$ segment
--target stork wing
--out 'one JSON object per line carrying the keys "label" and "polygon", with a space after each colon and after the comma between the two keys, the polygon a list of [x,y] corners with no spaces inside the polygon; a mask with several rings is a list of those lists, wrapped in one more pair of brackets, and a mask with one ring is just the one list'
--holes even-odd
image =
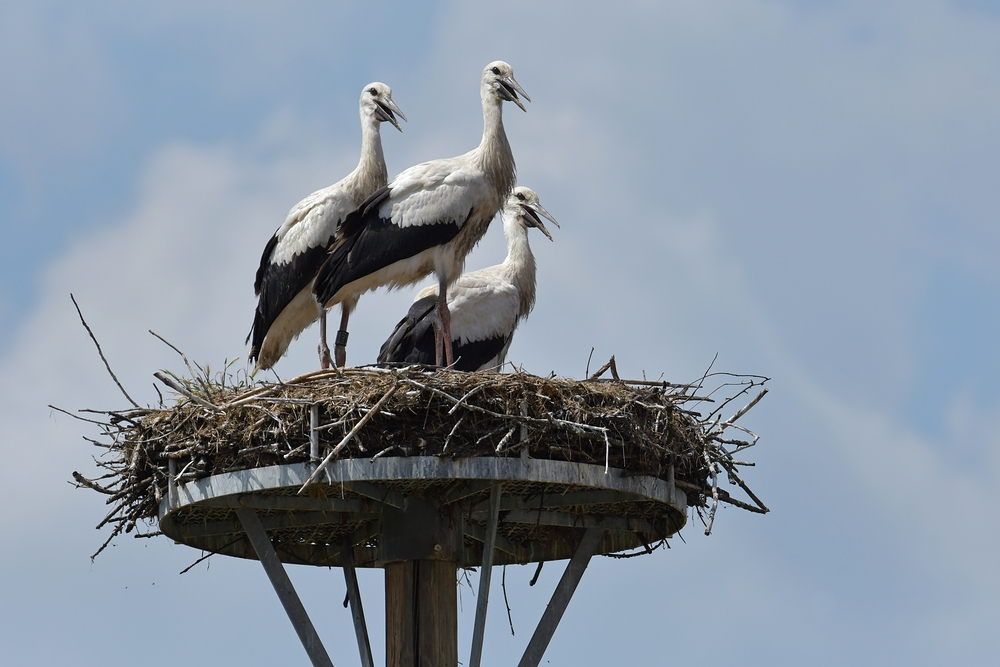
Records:
{"label": "stork wing", "polygon": [[253,325],[246,341],[252,341],[251,355],[255,356],[272,324],[297,295],[311,284],[327,255],[327,249],[337,230],[353,207],[349,198],[335,185],[312,194],[294,207],[282,225],[266,244],[255,279],[255,289],[258,299]]}
{"label": "stork wing", "polygon": [[448,292],[448,303],[451,316],[451,327],[453,338],[460,344],[464,344],[507,336],[512,334],[517,324],[519,308],[519,295],[517,289],[508,282],[499,280],[495,274],[487,270],[463,275]]}
{"label": "stork wing", "polygon": [[[451,163],[455,160],[443,160],[416,166],[403,172],[386,188],[374,194],[342,225],[341,232],[343,241],[332,248],[329,257],[318,273],[314,290],[320,303],[328,304],[345,285],[369,276],[393,264],[416,256],[426,250],[445,244],[455,238],[475,211],[476,206],[488,198],[489,189],[479,172],[466,168],[447,169],[439,163]],[[381,276],[379,284],[404,284],[420,279],[430,271],[425,269],[411,274]]]}
{"label": "stork wing", "polygon": [[399,321],[391,335],[381,346],[378,358],[379,363],[392,362],[421,363],[430,365],[435,363],[433,324],[436,319],[436,294],[415,301],[404,318]]}
{"label": "stork wing", "polygon": [[[494,267],[480,271],[464,274],[448,292],[456,370],[474,371],[493,361],[510,343],[517,320],[519,298],[516,287],[501,279]],[[420,293],[426,295],[415,301],[380,350],[378,362],[436,363],[433,326],[437,320],[436,304],[437,296],[436,290],[427,289]]]}

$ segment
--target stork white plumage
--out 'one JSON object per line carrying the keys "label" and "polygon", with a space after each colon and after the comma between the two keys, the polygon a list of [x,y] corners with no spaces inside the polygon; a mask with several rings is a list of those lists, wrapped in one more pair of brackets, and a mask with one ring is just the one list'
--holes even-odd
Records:
{"label": "stork white plumage", "polygon": [[515,182],[515,164],[502,122],[502,103],[509,100],[526,110],[518,95],[531,100],[514,78],[512,68],[506,62],[495,61],[484,69],[480,84],[485,128],[480,145],[465,155],[422,163],[403,171],[386,187],[376,192],[343,225],[343,239],[336,242],[316,279],[315,294],[318,302],[327,308],[382,286],[394,288],[415,283],[434,271],[440,286],[438,306],[444,356],[448,364],[452,363],[450,320],[446,299],[447,288],[462,272],[466,256],[485,233],[489,224],[508,196]]}
{"label": "stork white plumage", "polygon": [[[387,173],[380,137],[380,123],[389,122],[402,132],[395,115],[405,121],[406,117],[392,100],[390,87],[375,81],[364,88],[359,102],[362,131],[362,149],[358,167],[339,182],[311,194],[293,207],[283,223],[265,246],[255,280],[255,293],[259,297],[252,328],[247,340],[252,342],[249,355],[259,369],[271,368],[285,352],[291,341],[319,317],[321,324],[319,352],[322,366],[328,368],[331,361],[326,338],[325,309],[319,308],[312,294],[313,282],[345,218],[374,192],[386,185]],[[345,299],[342,303],[342,319],[337,341],[338,365],[343,366],[347,321],[357,299]]]}
{"label": "stork white plumage", "polygon": [[[520,186],[513,190],[504,207],[501,216],[508,245],[508,254],[503,263],[461,275],[447,292],[447,303],[451,318],[452,345],[455,356],[453,369],[467,371],[495,368],[504,363],[517,325],[528,316],[534,306],[536,290],[536,264],[528,239],[528,227],[537,228],[551,240],[551,235],[542,221],[542,216],[558,226],[557,221],[540,205],[538,195],[529,188]],[[410,309],[383,345],[378,358],[379,362],[434,363],[436,355],[434,333],[437,318],[438,286],[432,285],[420,291]]]}

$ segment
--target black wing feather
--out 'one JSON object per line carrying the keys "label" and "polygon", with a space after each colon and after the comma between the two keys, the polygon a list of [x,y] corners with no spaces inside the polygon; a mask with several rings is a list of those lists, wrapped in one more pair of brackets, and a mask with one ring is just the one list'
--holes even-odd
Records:
{"label": "black wing feather", "polygon": [[[248,343],[252,338],[250,357],[255,360],[270,327],[284,309],[300,291],[308,286],[327,256],[327,246],[320,245],[311,248],[293,258],[291,262],[279,264],[269,262],[270,252],[258,272],[257,282],[259,298],[251,331],[247,339]],[[267,244],[272,249],[276,242]]]}
{"label": "black wing feather", "polygon": [[[368,204],[360,218],[346,220],[342,228],[346,239],[332,248],[328,258],[317,274],[314,291],[320,303],[325,304],[345,285],[371,274],[398,261],[412,257],[429,248],[444,244],[455,238],[469,217],[460,222],[426,224],[400,228],[389,219],[380,217],[377,212],[377,203]],[[348,221],[356,233],[348,234]]]}
{"label": "black wing feather", "polygon": [[433,324],[437,319],[436,308],[437,296],[428,296],[413,303],[405,317],[399,322],[391,335],[382,345],[378,358],[379,362],[396,362],[419,363],[430,365],[435,363]]}
{"label": "black wing feather", "polygon": [[[379,363],[390,362],[413,363],[432,365],[436,363],[434,339],[434,325],[438,320],[436,308],[437,296],[428,296],[413,302],[406,316],[397,325],[394,331],[381,347],[378,359]],[[458,339],[452,339],[455,361],[454,369],[462,371],[476,371],[497,356],[503,349],[511,336],[498,336],[482,340],[459,344]]]}
{"label": "black wing feather", "polygon": [[278,243],[278,237],[276,232],[269,240],[264,249],[262,255],[260,265],[256,273],[254,287],[255,296],[259,296],[264,278],[269,262],[271,256]]}

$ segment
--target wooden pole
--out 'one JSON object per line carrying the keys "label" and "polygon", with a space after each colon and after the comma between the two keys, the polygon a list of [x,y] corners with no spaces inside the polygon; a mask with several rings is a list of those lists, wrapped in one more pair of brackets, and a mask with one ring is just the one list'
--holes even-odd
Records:
{"label": "wooden pole", "polygon": [[385,564],[386,626],[386,667],[456,667],[458,659],[457,624],[457,567],[454,562],[438,560],[407,560]]}

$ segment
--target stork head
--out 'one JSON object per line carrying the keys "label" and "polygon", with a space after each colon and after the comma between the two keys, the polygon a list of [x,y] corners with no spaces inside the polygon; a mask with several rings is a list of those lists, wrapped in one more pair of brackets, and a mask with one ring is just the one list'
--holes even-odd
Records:
{"label": "stork head", "polygon": [[396,118],[397,114],[403,121],[407,120],[404,114],[392,100],[390,87],[380,82],[374,82],[367,85],[362,92],[360,103],[360,111],[362,119],[371,118],[378,122],[389,122],[397,129],[402,132],[401,126]]}
{"label": "stork head", "polygon": [[530,98],[516,81],[513,76],[513,68],[504,61],[495,61],[486,66],[483,72],[482,85],[482,95],[491,94],[503,101],[511,101],[524,111],[527,111],[519,96],[530,102]]}
{"label": "stork head", "polygon": [[542,221],[543,217],[559,227],[559,223],[554,218],[539,202],[539,196],[528,187],[518,186],[512,192],[507,201],[507,207],[515,211],[516,219],[527,227],[537,228],[550,240],[554,240]]}

